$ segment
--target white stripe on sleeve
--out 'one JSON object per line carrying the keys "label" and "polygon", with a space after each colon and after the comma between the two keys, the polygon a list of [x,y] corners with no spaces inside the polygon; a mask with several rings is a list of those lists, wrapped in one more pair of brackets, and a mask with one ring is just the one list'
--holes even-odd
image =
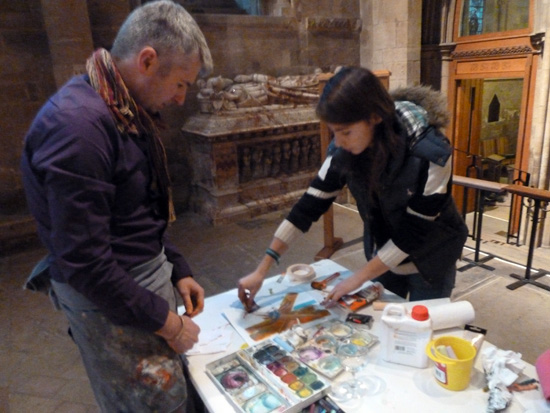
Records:
{"label": "white stripe on sleeve", "polygon": [[324,199],[328,199],[337,197],[340,192],[340,190],[335,191],[331,192],[325,192],[310,186],[306,192],[307,193],[317,198]]}
{"label": "white stripe on sleeve", "polygon": [[330,168],[332,159],[332,156],[328,156],[323,163],[319,171],[318,170],[318,175],[320,178],[320,179],[324,181],[329,168]]}
{"label": "white stripe on sleeve", "polygon": [[300,230],[289,221],[286,218],[279,226],[275,232],[274,236],[282,241],[288,245],[290,245],[298,236],[302,234]]}
{"label": "white stripe on sleeve", "polygon": [[451,163],[451,158],[450,156],[445,165],[442,167],[434,163],[430,162],[428,173],[428,178],[424,189],[423,196],[429,196],[435,194],[445,194],[447,191],[447,185],[451,177],[452,166]]}
{"label": "white stripe on sleeve", "polygon": [[383,263],[391,269],[397,267],[404,259],[408,257],[408,254],[398,248],[392,240],[390,239],[378,250],[377,255]]}

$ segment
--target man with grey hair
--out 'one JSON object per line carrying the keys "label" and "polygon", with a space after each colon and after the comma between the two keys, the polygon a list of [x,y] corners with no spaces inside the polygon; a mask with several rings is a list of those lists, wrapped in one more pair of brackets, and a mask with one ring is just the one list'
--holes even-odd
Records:
{"label": "man with grey hair", "polygon": [[[212,71],[212,59],[204,36],[196,23],[180,4],[165,0],[146,3],[132,12],[119,30],[111,51],[100,49],[94,52],[87,62],[87,73],[73,78],[45,103],[33,122],[27,135],[21,165],[29,207],[37,222],[40,237],[48,250],[49,292],[68,319],[72,337],[78,346],[98,404],[103,412],[194,411],[184,360],[180,357],[198,341],[199,328],[192,320],[204,307],[204,291],[194,279],[187,263],[167,238],[165,231],[174,216],[166,156],[158,131],[158,111],[172,104],[183,105],[188,88],[198,77]],[[186,313],[180,317],[177,312],[178,303],[183,303]]]}

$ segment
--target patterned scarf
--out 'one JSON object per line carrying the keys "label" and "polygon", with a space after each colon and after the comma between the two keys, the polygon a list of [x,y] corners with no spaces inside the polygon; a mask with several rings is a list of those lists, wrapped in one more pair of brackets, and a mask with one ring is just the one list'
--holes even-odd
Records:
{"label": "patterned scarf", "polygon": [[160,193],[165,201],[165,216],[170,224],[175,220],[175,216],[165,149],[161,141],[157,123],[145,109],[138,105],[130,95],[128,90],[108,51],[104,49],[97,49],[87,61],[86,67],[92,87],[96,90],[109,107],[120,133],[131,135],[135,139],[143,137],[147,144],[147,154],[154,173],[154,177],[151,182],[151,191]]}

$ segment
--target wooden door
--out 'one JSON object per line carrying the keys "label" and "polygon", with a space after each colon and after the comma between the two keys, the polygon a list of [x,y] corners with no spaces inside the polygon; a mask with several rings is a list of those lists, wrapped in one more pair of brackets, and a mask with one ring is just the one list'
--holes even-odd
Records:
{"label": "wooden door", "polygon": [[[481,127],[481,105],[483,93],[483,79],[461,79],[456,81],[455,98],[455,118],[453,135],[454,139],[453,145],[455,149],[454,156],[454,174],[464,176],[475,178],[481,178],[481,159],[479,153],[479,142]],[[465,188],[460,186],[453,187],[453,195],[460,211],[465,213],[473,211],[475,207],[474,190],[465,190]]]}

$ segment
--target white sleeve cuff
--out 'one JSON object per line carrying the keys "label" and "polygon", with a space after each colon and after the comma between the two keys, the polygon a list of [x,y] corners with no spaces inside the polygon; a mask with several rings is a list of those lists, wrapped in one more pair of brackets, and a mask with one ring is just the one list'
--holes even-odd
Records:
{"label": "white sleeve cuff", "polygon": [[382,247],[378,250],[377,255],[382,262],[388,267],[392,269],[398,266],[402,261],[408,257],[408,254],[399,249],[394,243],[391,239]]}
{"label": "white sleeve cuff", "polygon": [[298,236],[302,234],[300,230],[289,221],[286,218],[279,226],[275,232],[274,236],[282,241],[288,245],[290,245]]}

